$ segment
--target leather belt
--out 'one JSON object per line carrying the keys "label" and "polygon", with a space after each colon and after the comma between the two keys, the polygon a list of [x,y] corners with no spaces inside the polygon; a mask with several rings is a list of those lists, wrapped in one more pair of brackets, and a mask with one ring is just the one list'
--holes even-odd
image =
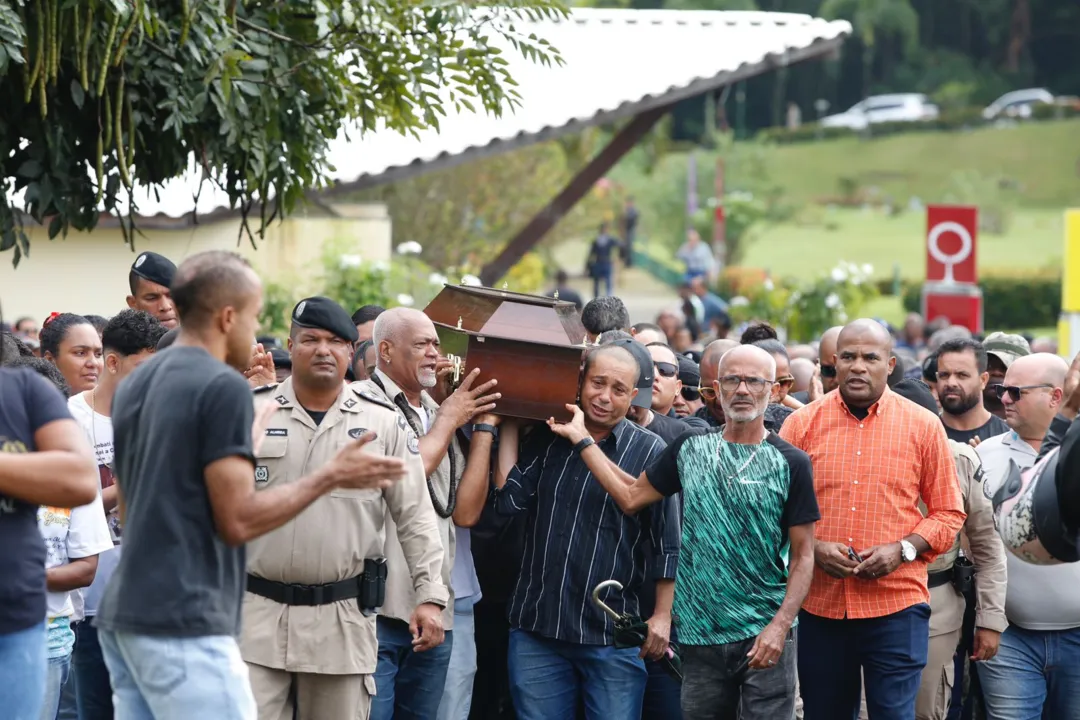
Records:
{"label": "leather belt", "polygon": [[354,599],[360,596],[362,575],[338,582],[319,585],[306,585],[282,583],[247,574],[247,591],[279,603],[292,606],[316,606],[330,604],[344,600]]}
{"label": "leather belt", "polygon": [[944,585],[953,581],[954,573],[953,567],[948,569],[935,572],[928,574],[928,588],[932,589]]}

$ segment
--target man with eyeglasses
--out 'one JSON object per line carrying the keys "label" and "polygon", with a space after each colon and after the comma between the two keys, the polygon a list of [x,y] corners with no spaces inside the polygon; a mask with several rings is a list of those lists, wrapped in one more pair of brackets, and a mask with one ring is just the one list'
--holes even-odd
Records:
{"label": "man with eyeglasses", "polygon": [[820,373],[823,391],[827,393],[837,388],[838,384],[836,368],[834,363],[839,335],[843,327],[835,326],[826,330],[822,335],[819,342],[819,357]]}
{"label": "man with eyeglasses", "polygon": [[[1080,718],[1080,592],[1080,564],[1033,565],[1007,552],[1007,587],[1005,611],[1009,626],[1002,635],[997,657],[981,664],[979,671],[988,720],[1037,720],[1041,718]],[[1006,421],[1012,432],[983,441],[976,449],[982,460],[985,475],[984,490],[993,498],[1003,483],[1013,462],[1023,470],[1033,465],[1055,414],[1062,409],[1067,363],[1058,356],[1040,353],[1013,358],[996,392],[1004,408]]]}
{"label": "man with eyeglasses", "polygon": [[[742,720],[771,720],[793,716],[795,703],[795,639],[791,629],[812,580],[814,523],[819,518],[809,457],[766,429],[763,418],[775,376],[775,363],[764,350],[746,345],[724,354],[714,386],[729,422],[722,428],[681,437],[638,477],[626,472],[597,452],[581,454],[594,478],[629,516],[678,493],[681,497],[685,518],[674,605],[683,652],[682,716],[687,719],[741,716]],[[586,433],[580,410],[570,424],[552,426],[553,431],[574,443]]]}

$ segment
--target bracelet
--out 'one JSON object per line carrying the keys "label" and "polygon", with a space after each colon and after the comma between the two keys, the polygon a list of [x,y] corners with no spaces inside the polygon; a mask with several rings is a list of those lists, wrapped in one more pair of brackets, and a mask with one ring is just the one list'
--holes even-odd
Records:
{"label": "bracelet", "polygon": [[493,425],[485,423],[477,423],[472,426],[472,433],[482,432],[486,432],[491,434],[496,437],[498,436],[498,428]]}
{"label": "bracelet", "polygon": [[595,444],[595,443],[592,437],[587,436],[573,446],[573,451],[579,454],[585,450],[588,447]]}

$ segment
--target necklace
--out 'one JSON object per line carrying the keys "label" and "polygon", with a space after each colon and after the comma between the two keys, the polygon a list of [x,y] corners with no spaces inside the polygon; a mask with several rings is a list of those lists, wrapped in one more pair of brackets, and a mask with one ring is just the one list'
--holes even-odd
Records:
{"label": "necklace", "polygon": [[[739,477],[755,458],[763,445],[768,435],[768,431],[766,430],[761,440],[747,459],[736,471],[726,476],[726,480],[729,481]],[[721,449],[726,445],[731,444],[724,439],[722,431],[717,446],[717,455],[723,466],[724,454]]]}

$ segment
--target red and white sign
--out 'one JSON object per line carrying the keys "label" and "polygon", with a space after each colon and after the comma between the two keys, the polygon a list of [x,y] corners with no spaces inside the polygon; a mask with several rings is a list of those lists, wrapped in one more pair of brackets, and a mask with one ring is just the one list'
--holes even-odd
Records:
{"label": "red and white sign", "polygon": [[973,284],[977,282],[976,256],[977,234],[977,207],[929,205],[927,211],[926,268],[926,283],[968,283]]}
{"label": "red and white sign", "polygon": [[927,283],[923,285],[922,302],[922,314],[928,323],[942,317],[947,318],[950,324],[966,327],[973,333],[983,333],[983,298],[981,289],[977,285],[969,284],[943,283]]}

